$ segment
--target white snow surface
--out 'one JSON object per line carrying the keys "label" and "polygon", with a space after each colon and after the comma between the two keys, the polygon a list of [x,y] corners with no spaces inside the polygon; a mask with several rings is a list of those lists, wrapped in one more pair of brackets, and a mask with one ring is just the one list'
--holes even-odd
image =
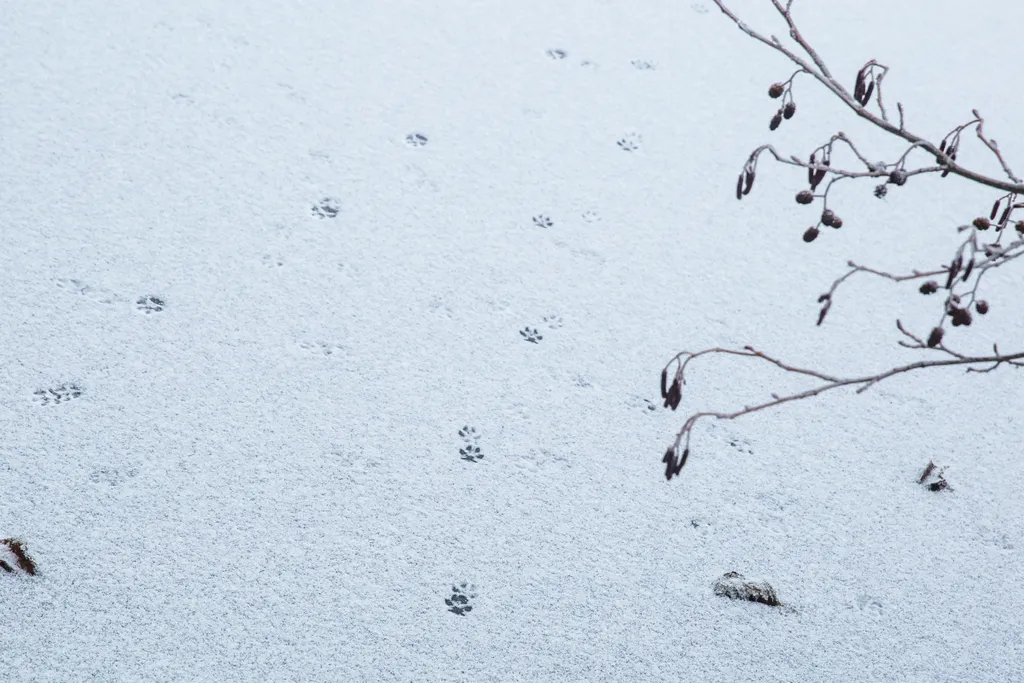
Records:
{"label": "white snow surface", "polygon": [[[875,200],[871,180],[838,183],[830,203],[846,224],[805,245],[800,237],[821,207],[793,203],[804,172],[762,160],[752,195],[737,203],[734,182],[749,152],[764,141],[801,156],[842,129],[870,156],[892,161],[905,147],[861,121],[807,76],[795,79],[796,116],[771,133],[767,87],[795,70],[781,55],[744,35],[710,2],[398,1],[126,2],[5,2],[0,13],[0,536],[24,539],[40,573],[0,573],[0,677],[10,681],[1020,681],[1024,670],[1023,375],[1010,369],[966,375],[961,368],[900,375],[858,395],[846,389],[728,422],[701,422],[682,476],[666,483],[660,458],[691,411],[734,408],[814,384],[761,362],[716,356],[695,361],[677,413],[660,407],[659,370],[677,351],[750,344],[795,364],[851,377],[934,356],[897,347],[896,317],[925,335],[939,315],[939,298],[861,275],[846,282],[821,328],[816,299],[852,260],[900,272],[947,263],[959,241],[955,228],[986,212],[998,194],[954,177],[921,176]],[[978,107],[1011,165],[1024,170],[1020,98],[1024,2],[796,1],[797,22],[848,88],[868,58],[887,63],[886,106],[905,105],[908,128],[936,141]],[[992,313],[946,335],[948,344],[974,354],[1023,346],[1022,271],[1008,266],[984,281]],[[773,585],[783,609],[714,596],[712,583],[729,570]],[[788,41],[787,29],[766,0],[730,3],[755,28]],[[970,133],[959,160],[996,176],[1001,169]],[[916,482],[929,459],[944,467],[952,489],[934,494]],[[482,460],[463,460],[461,428],[473,427]],[[444,603],[463,582],[472,611],[457,615]]]}

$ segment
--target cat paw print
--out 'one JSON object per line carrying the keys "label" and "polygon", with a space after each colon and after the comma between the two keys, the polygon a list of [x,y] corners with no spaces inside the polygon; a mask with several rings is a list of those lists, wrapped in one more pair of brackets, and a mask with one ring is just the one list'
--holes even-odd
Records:
{"label": "cat paw print", "polygon": [[561,49],[548,49],[546,52],[547,56],[553,60],[562,60],[566,59],[568,55],[567,52]]}
{"label": "cat paw print", "polygon": [[445,599],[445,603],[448,607],[448,611],[460,616],[464,616],[470,612],[473,608],[471,601],[476,598],[475,590],[474,586],[470,585],[466,582],[462,582],[461,584],[452,586],[451,596]]}
{"label": "cat paw print", "polygon": [[264,254],[261,258],[261,262],[264,267],[271,268],[279,268],[284,266],[284,261],[279,257],[268,254]]}
{"label": "cat paw print", "polygon": [[545,228],[549,228],[553,227],[553,222],[548,216],[540,214],[542,215],[537,215],[532,218],[533,223],[538,227]]}
{"label": "cat paw print", "polygon": [[728,437],[728,442],[731,447],[742,454],[749,455],[753,455],[753,451],[749,442],[743,439],[740,439],[736,437]]}
{"label": "cat paw print", "polygon": [[149,295],[139,297],[136,301],[136,309],[146,314],[150,314],[163,311],[166,304],[164,300],[158,297]]}
{"label": "cat paw print", "polygon": [[639,149],[642,139],[640,135],[635,133],[627,133],[624,137],[617,141],[619,148],[625,151],[630,152],[636,151]]}
{"label": "cat paw print", "polygon": [[421,133],[411,133],[405,137],[405,143],[411,147],[422,147],[427,145],[428,141],[427,136]]}
{"label": "cat paw print", "polygon": [[586,222],[591,224],[599,222],[600,218],[598,214],[594,211],[589,210],[584,212],[581,216],[582,220]]}
{"label": "cat paw print", "polygon": [[656,70],[656,63],[648,61],[642,60],[632,60],[631,65],[638,70]]}
{"label": "cat paw print", "polygon": [[563,325],[563,320],[561,316],[557,315],[550,315],[543,318],[543,324],[547,326],[550,329],[560,329]]}
{"label": "cat paw print", "polygon": [[339,355],[344,352],[344,347],[339,344],[320,341],[312,342],[300,342],[299,347],[305,351],[325,356],[330,356]]}
{"label": "cat paw print", "polygon": [[474,427],[466,425],[457,432],[465,443],[459,451],[461,458],[469,462],[478,462],[485,457],[477,443],[479,441],[480,435]]}
{"label": "cat paw print", "polygon": [[317,218],[322,219],[332,219],[337,217],[340,211],[340,204],[337,200],[330,197],[324,197],[312,207],[312,215]]}
{"label": "cat paw print", "polygon": [[527,327],[520,331],[520,335],[528,342],[537,344],[543,337],[536,328]]}
{"label": "cat paw print", "polygon": [[49,389],[39,389],[34,392],[34,400],[41,405],[54,405],[67,402],[80,397],[82,393],[82,389],[76,385],[72,384],[63,384],[57,387]]}

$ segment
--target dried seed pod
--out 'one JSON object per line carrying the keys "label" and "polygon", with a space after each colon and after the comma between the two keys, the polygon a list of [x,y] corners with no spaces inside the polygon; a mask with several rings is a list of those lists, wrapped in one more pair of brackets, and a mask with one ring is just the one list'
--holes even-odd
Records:
{"label": "dried seed pod", "polygon": [[779,83],[773,83],[770,87],[768,93],[770,98],[775,99],[781,96],[784,92],[784,88],[783,84]]}
{"label": "dried seed pod", "polygon": [[678,408],[681,400],[681,386],[678,377],[674,379],[674,380],[668,390],[664,400],[664,407],[667,407],[674,411]]}
{"label": "dried seed pod", "polygon": [[1017,221],[1015,225],[1015,230],[1019,233],[1023,235],[1024,235],[1024,220],[1020,220],[1022,221]]}
{"label": "dried seed pod", "polygon": [[795,198],[797,203],[805,205],[813,202],[814,196],[813,192],[809,190],[802,190],[796,194]]}
{"label": "dried seed pod", "polygon": [[984,315],[989,311],[989,305],[987,301],[983,300],[980,300],[975,303],[976,310],[979,314]]}
{"label": "dried seed pod", "polygon": [[998,198],[993,205],[990,214],[990,220],[995,220],[1000,204],[1002,200]]}
{"label": "dried seed pod", "polygon": [[782,114],[782,110],[779,110],[772,118],[770,122],[770,130],[774,131],[778,128],[781,123],[783,117]]}
{"label": "dried seed pod", "polygon": [[819,316],[817,322],[818,327],[821,325],[830,309],[832,302],[829,298],[820,311]]}
{"label": "dried seed pod", "polygon": [[796,110],[796,106],[794,102],[790,101],[785,104],[783,108],[783,115],[786,120],[791,119],[794,115]]}
{"label": "dried seed pod", "polygon": [[998,221],[1000,229],[1005,226],[1007,222],[1013,207],[1008,204],[1002,213]]}
{"label": "dried seed pod", "polygon": [[935,280],[931,280],[922,284],[919,289],[920,293],[927,295],[935,293],[938,289],[938,284]]}
{"label": "dried seed pod", "polygon": [[866,67],[858,72],[855,84],[854,93],[854,99],[860,103],[864,92],[865,71]]}
{"label": "dried seed pod", "polygon": [[[808,172],[808,183],[813,185],[813,179],[815,174],[815,170],[809,167],[807,170]],[[809,164],[813,166],[816,162],[816,152],[812,152],[809,158]]]}
{"label": "dried seed pod", "polygon": [[746,179],[745,186],[743,191],[743,195],[747,195],[750,193],[755,177],[755,173],[752,169],[746,172]]}
{"label": "dried seed pod", "polygon": [[946,139],[943,139],[940,144],[940,152],[945,152],[946,146]]}
{"label": "dried seed pod", "polygon": [[875,187],[874,191],[874,195],[878,198],[882,199],[882,198],[886,197],[888,191],[886,184],[882,184]]}
{"label": "dried seed pod", "polygon": [[835,216],[832,223],[832,227],[835,229],[839,229],[842,227],[843,223],[842,219],[840,217],[836,216]]}
{"label": "dried seed pod", "polygon": [[824,178],[826,174],[826,170],[817,170],[813,175],[811,179],[811,187],[814,191]]}
{"label": "dried seed pod", "polygon": [[977,230],[987,230],[992,226],[988,218],[983,217],[979,217],[974,219],[972,223]]}
{"label": "dried seed pod", "polygon": [[807,229],[803,235],[803,241],[809,243],[813,241],[818,237],[819,231],[817,228],[812,226]]}
{"label": "dried seed pod", "polygon": [[668,395],[667,386],[667,367],[662,370],[660,381],[660,386],[661,396],[664,400]]}
{"label": "dried seed pod", "polygon": [[927,341],[927,346],[930,348],[934,348],[938,346],[941,342],[944,334],[944,330],[940,327],[935,327],[931,332]]}
{"label": "dried seed pod", "polygon": [[889,174],[888,182],[898,186],[902,186],[906,183],[908,176],[907,172],[902,169],[896,169]]}
{"label": "dried seed pod", "polygon": [[964,271],[962,278],[962,282],[966,282],[968,280],[971,273],[975,265],[975,261],[973,257],[972,257]]}
{"label": "dried seed pod", "polygon": [[870,101],[873,91],[875,87],[875,81],[873,80],[868,83],[867,88],[864,94],[862,105],[866,105]]}
{"label": "dried seed pod", "polygon": [[738,178],[736,189],[736,196],[737,200],[741,200],[743,195],[744,178],[742,173]]}
{"label": "dried seed pod", "polygon": [[823,212],[820,220],[822,224],[832,227],[835,217],[835,215],[833,211],[829,209],[823,210]]}
{"label": "dried seed pod", "polygon": [[948,270],[948,277],[947,282],[944,288],[948,290],[951,286],[959,271],[962,266],[962,257],[959,253],[952,262]]}

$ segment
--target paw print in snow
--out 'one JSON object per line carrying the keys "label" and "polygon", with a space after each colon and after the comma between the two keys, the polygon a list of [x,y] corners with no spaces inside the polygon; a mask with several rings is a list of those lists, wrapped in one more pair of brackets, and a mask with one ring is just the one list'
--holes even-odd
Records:
{"label": "paw print in snow", "polygon": [[462,459],[471,462],[479,462],[484,456],[476,442],[479,440],[480,436],[474,427],[469,426],[465,426],[457,432],[465,443],[464,447],[459,450],[460,455]]}
{"label": "paw print in snow", "polygon": [[276,257],[269,254],[262,255],[261,261],[262,265],[269,268],[275,268],[284,266],[284,261],[280,257]]}
{"label": "paw print in snow", "polygon": [[451,597],[445,599],[445,604],[449,607],[448,611],[460,616],[464,616],[473,609],[470,601],[476,597],[473,586],[464,582],[457,586],[453,585]]}
{"label": "paw print in snow", "polygon": [[548,216],[544,215],[538,215],[533,217],[533,223],[538,227],[545,228],[549,228],[553,227],[553,222]]}
{"label": "paw print in snow", "polygon": [[632,60],[631,63],[636,69],[641,70],[656,70],[656,64],[652,62],[641,60]]}
{"label": "paw print in snow", "polygon": [[551,59],[556,60],[563,60],[567,57],[567,53],[563,50],[559,49],[550,49],[545,52]]}
{"label": "paw print in snow", "polygon": [[557,315],[544,316],[543,320],[544,324],[546,324],[549,329],[558,329],[562,327],[563,323],[561,316]]}
{"label": "paw print in snow", "polygon": [[583,213],[581,217],[585,222],[590,223],[595,223],[600,221],[600,217],[596,212],[587,210]]}
{"label": "paw print in snow", "polygon": [[312,207],[312,216],[322,219],[336,218],[340,211],[340,205],[338,201],[329,197],[325,197]]}
{"label": "paw print in snow", "polygon": [[539,341],[543,339],[543,337],[536,328],[531,328],[527,327],[520,331],[521,336],[528,342],[535,343],[539,343]]}
{"label": "paw print in snow", "polygon": [[459,450],[459,452],[463,460],[470,462],[478,462],[484,458],[484,456],[481,451],[480,447],[472,444],[468,444]]}
{"label": "paw print in snow", "polygon": [[408,145],[412,147],[423,147],[428,143],[428,139],[426,135],[419,133],[412,133],[406,136],[405,140]]}
{"label": "paw print in snow", "polygon": [[638,150],[642,139],[641,136],[635,133],[628,133],[621,139],[616,142],[618,146],[625,151],[630,152]]}
{"label": "paw print in snow", "polygon": [[150,295],[146,295],[138,298],[136,302],[137,309],[148,315],[149,314],[163,311],[166,304],[164,300],[158,297]]}
{"label": "paw print in snow", "polygon": [[82,389],[76,385],[72,384],[64,384],[51,389],[42,389],[34,391],[34,400],[42,405],[47,405],[64,403],[77,398],[82,394]]}

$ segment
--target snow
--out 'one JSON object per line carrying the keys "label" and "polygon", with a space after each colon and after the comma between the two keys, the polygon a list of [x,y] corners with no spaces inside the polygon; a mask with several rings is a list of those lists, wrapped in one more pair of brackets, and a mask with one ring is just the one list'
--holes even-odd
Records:
{"label": "snow", "polygon": [[[735,407],[809,384],[743,359],[710,358],[695,364],[678,413],[657,404],[660,367],[679,350],[750,344],[800,365],[856,376],[922,358],[896,346],[895,317],[922,331],[935,322],[937,301],[880,280],[851,278],[820,329],[815,301],[851,259],[881,268],[931,267],[949,259],[959,225],[987,212],[995,194],[954,178],[928,177],[874,199],[869,182],[835,192],[844,227],[803,244],[811,210],[792,201],[803,173],[762,161],[752,195],[736,203],[734,181],[751,149],[765,141],[799,154],[841,129],[880,159],[903,149],[856,119],[808,78],[796,79],[797,115],[770,134],[768,85],[794,71],[777,53],[743,35],[711,2],[413,2],[109,3],[6,3],[0,23],[0,302],[3,393],[0,397],[0,537],[23,538],[40,574],[0,574],[0,671],[10,681],[1009,681],[1024,672],[1024,510],[1020,374],[1007,370],[980,375],[945,369],[895,377],[860,395],[844,391],[696,430],[690,459],[680,478],[666,483],[660,457],[690,411]],[[979,108],[1011,164],[1024,165],[1016,71],[1024,46],[1000,31],[1024,23],[1024,4],[981,0],[970,5],[796,0],[798,25],[845,82],[871,57],[889,65],[888,103],[904,102],[908,127],[935,139]],[[946,337],[969,351],[1020,347],[1020,268],[991,277],[987,318]],[[712,584],[730,570],[772,585],[786,609],[716,597]],[[730,6],[755,29],[787,36],[767,2],[736,0]],[[952,490],[933,493],[916,483],[929,459],[944,468]],[[995,175],[1000,169],[971,139],[970,163]],[[461,616],[448,610],[456,586],[473,608]],[[474,463],[459,455],[469,442],[485,456]]]}

